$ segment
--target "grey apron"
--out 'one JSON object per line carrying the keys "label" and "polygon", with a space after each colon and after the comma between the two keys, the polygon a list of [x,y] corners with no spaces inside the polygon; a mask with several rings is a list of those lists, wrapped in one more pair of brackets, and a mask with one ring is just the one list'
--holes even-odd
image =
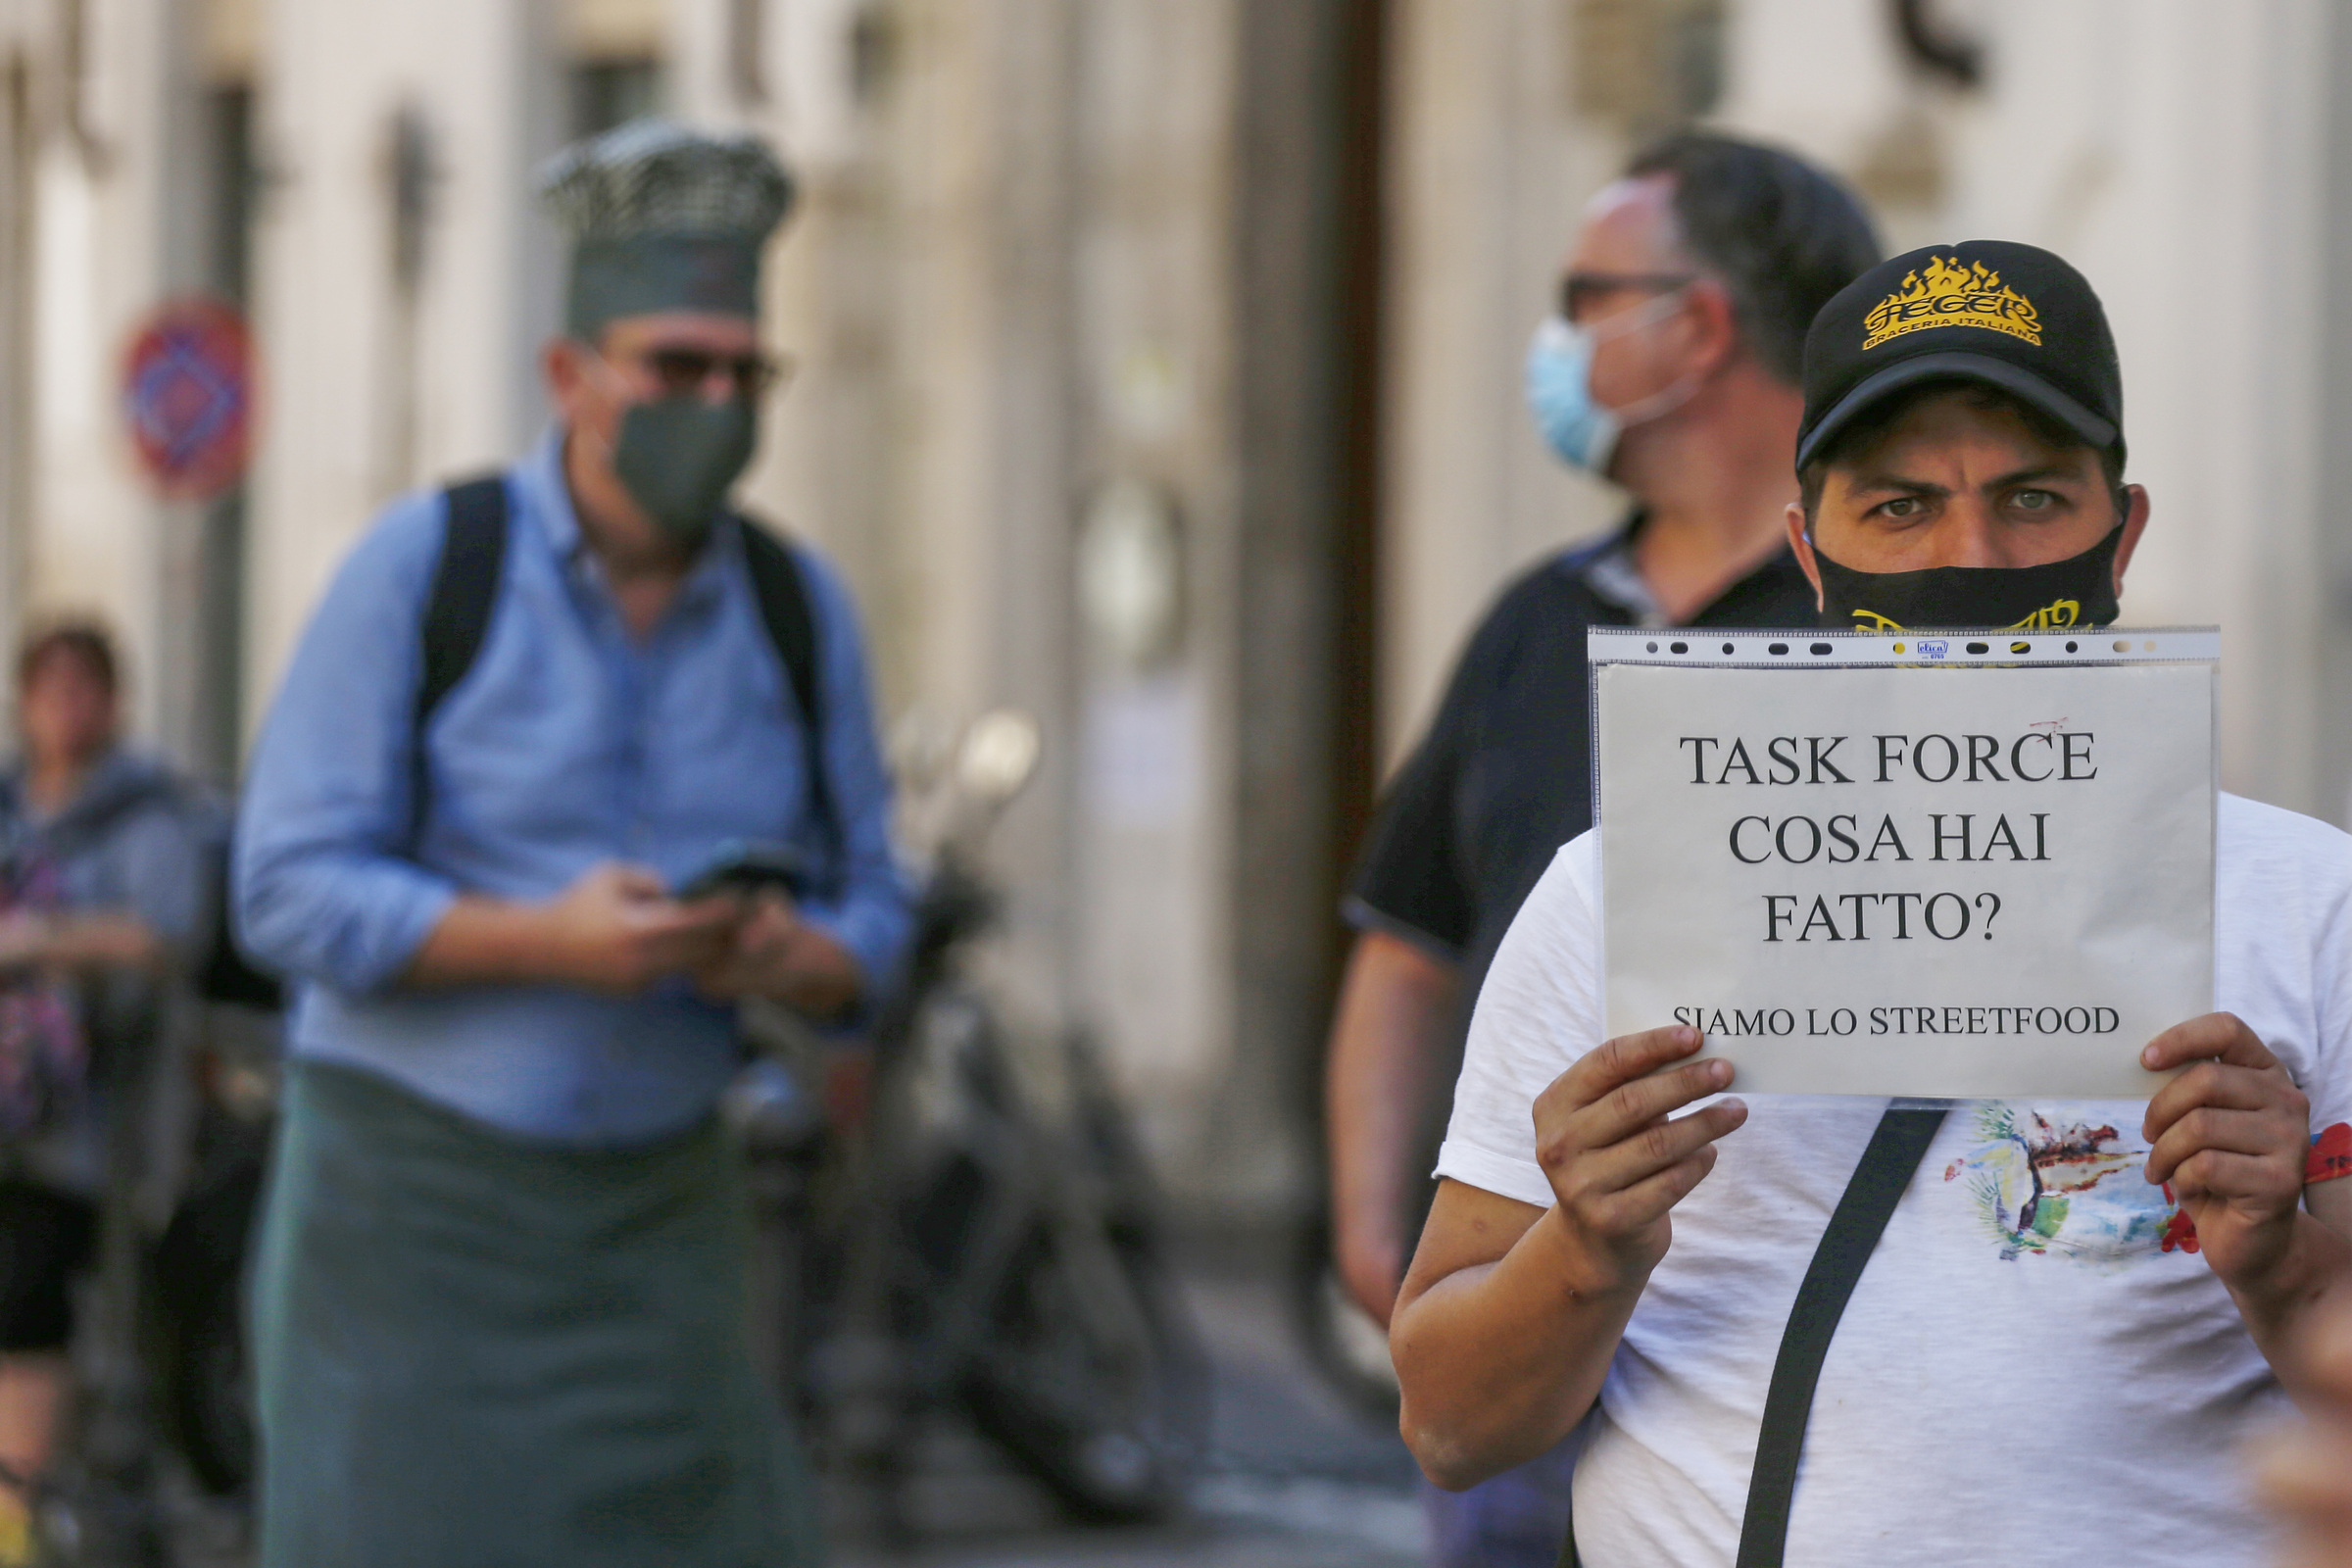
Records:
{"label": "grey apron", "polygon": [[586,1151],[513,1139],[359,1070],[298,1061],[291,1069],[253,1289],[254,1339],[263,1449],[261,1568],[788,1568],[819,1561],[809,1488],[780,1417],[750,1364],[744,1308],[747,1231],[739,1157],[714,1121],[645,1148]]}

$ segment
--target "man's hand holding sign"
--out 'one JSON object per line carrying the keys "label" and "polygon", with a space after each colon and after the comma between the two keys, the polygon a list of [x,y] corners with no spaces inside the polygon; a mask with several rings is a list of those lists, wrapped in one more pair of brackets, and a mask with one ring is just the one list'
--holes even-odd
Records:
{"label": "man's hand holding sign", "polygon": [[[2096,297],[2054,256],[1979,242],[1889,262],[1831,303],[1813,328],[1790,539],[1838,636],[1620,632],[1617,663],[1595,643],[1600,827],[1567,848],[1521,912],[1482,995],[1433,1210],[1393,1329],[1407,1441],[1440,1484],[1464,1485],[1557,1442],[1602,1401],[1579,1482],[1586,1562],[1879,1562],[1888,1535],[1912,1544],[1903,1561],[1995,1561],[1968,1525],[2025,1477],[2074,1462],[2082,1440],[2044,1422],[1975,1436],[1983,1395],[2030,1370],[2029,1408],[2079,1410],[2133,1462],[2095,1470],[2078,1503],[2087,1534],[2044,1520],[2037,1552],[2188,1564],[2254,1561],[2262,1549],[2233,1479],[2210,1461],[2262,1407],[2266,1371],[2294,1384],[2286,1331],[2352,1273],[2352,849],[2330,828],[2231,799],[2213,796],[2211,634],[2104,632],[2150,509],[2123,472],[2119,371]],[[1843,1266],[1823,1263],[1854,1205],[1878,1205]]]}
{"label": "man's hand holding sign", "polygon": [[2242,1020],[2227,1012],[2204,1015],[2167,1030],[2144,1049],[2140,1061],[2151,1071],[2181,1069],[2150,1102],[2141,1133],[2151,1144],[2144,1179],[2168,1186],[2190,1220],[2206,1262],[2230,1289],[2251,1334],[2291,1389],[2299,1371],[2286,1363],[2285,1338],[2314,1303],[2343,1288],[2352,1250],[2352,1185],[2335,1178],[2311,1186],[2314,1170],[2310,1102],[2274,1054]]}

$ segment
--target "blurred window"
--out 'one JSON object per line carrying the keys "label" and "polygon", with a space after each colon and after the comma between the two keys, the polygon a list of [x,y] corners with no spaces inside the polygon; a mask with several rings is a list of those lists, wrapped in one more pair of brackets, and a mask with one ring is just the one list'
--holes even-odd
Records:
{"label": "blurred window", "polygon": [[660,63],[652,58],[586,61],[573,68],[571,78],[572,137],[595,135],[660,109],[661,95]]}
{"label": "blurred window", "polygon": [[[243,730],[244,627],[246,618],[247,507],[242,482],[205,507],[200,526],[200,562],[194,586],[196,637],[190,763],[210,782],[226,785],[235,779]],[[208,285],[213,292],[242,309],[249,295],[253,226],[262,176],[254,152],[255,94],[249,85],[233,79],[212,89],[206,98],[210,167]]]}
{"label": "blurred window", "polygon": [[244,304],[249,281],[252,218],[259,172],[255,163],[253,139],[254,94],[250,87],[240,82],[214,88],[207,96],[211,172],[209,282],[213,289],[233,303]]}
{"label": "blurred window", "polygon": [[765,102],[766,94],[762,63],[765,49],[765,0],[731,0],[729,11],[729,40],[730,75],[735,94],[740,103],[754,105]]}
{"label": "blurred window", "polygon": [[1582,115],[1613,124],[1639,141],[1703,117],[1715,107],[1722,94],[1727,0],[1575,0],[1568,12],[1575,106]]}
{"label": "blurred window", "polygon": [[33,175],[36,133],[36,94],[29,62],[21,54],[0,62],[0,640],[14,641],[21,567],[16,543],[31,535],[33,369],[31,361]]}
{"label": "blurred window", "polygon": [[853,24],[850,38],[852,90],[859,105],[871,105],[880,97],[893,62],[895,42],[889,15],[882,5],[868,4],[859,10]]}

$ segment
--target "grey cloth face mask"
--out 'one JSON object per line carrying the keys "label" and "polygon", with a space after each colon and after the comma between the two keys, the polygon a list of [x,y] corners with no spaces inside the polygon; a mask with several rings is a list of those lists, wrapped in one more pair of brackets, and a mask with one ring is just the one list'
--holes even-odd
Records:
{"label": "grey cloth face mask", "polygon": [[628,493],[670,537],[690,548],[699,548],[714,527],[727,493],[751,461],[757,439],[753,406],[739,397],[715,405],[691,395],[631,404],[624,413],[612,453],[613,470]]}

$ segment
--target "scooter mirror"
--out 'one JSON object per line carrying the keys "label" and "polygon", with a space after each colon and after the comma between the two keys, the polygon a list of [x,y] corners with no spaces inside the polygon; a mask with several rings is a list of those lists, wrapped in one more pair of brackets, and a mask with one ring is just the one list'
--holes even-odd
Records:
{"label": "scooter mirror", "polygon": [[1003,804],[1018,794],[1033,774],[1042,749],[1042,736],[1034,718],[1018,710],[1001,709],[985,713],[968,728],[958,753],[956,773],[959,784],[971,795],[993,804]]}

